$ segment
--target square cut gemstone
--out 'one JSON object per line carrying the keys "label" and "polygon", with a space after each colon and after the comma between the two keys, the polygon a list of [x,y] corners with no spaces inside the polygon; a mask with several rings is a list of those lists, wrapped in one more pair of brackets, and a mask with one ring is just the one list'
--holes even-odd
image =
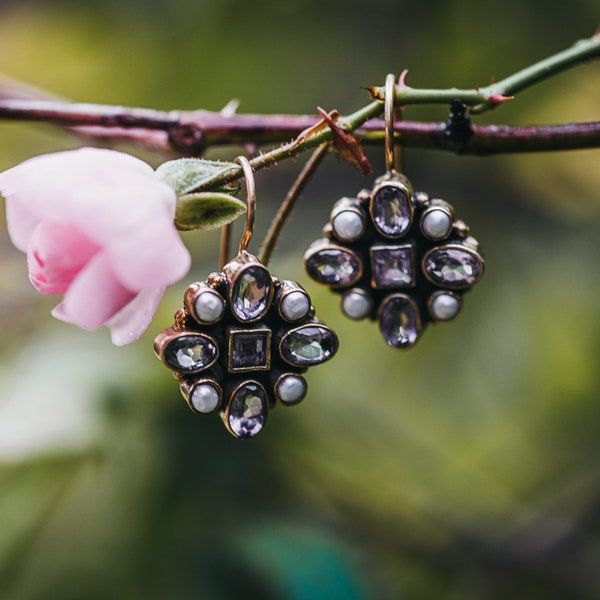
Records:
{"label": "square cut gemstone", "polygon": [[270,355],[271,333],[271,329],[241,329],[231,328],[228,333],[229,337],[229,345],[228,368],[229,372],[241,372],[259,370],[268,370],[270,367]]}
{"label": "square cut gemstone", "polygon": [[372,281],[373,288],[406,288],[413,287],[415,283],[414,276],[414,254],[412,245],[404,245],[400,246],[372,246],[371,251]]}

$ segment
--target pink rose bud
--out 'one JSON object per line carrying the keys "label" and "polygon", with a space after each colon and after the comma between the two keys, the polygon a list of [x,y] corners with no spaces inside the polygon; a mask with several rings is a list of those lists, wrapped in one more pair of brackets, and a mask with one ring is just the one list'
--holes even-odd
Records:
{"label": "pink rose bud", "polygon": [[64,294],[63,301],[51,312],[56,318],[91,331],[105,324],[110,327],[113,344],[123,345],[137,340],[147,328],[154,315],[166,287],[175,283],[185,276],[190,266],[190,256],[174,225],[176,194],[172,188],[158,180],[150,166],[132,156],[111,150],[84,148],[78,150],[54,153],[33,158],[0,174],[0,191],[6,199],[8,231],[14,245],[26,253],[30,278],[37,290],[44,294]]}

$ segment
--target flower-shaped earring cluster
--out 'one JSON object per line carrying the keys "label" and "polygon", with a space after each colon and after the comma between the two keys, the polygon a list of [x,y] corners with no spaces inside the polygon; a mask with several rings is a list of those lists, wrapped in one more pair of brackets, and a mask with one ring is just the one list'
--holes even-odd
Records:
{"label": "flower-shaped earring cluster", "polygon": [[369,318],[378,320],[381,332],[388,345],[401,348],[413,346],[428,321],[446,321],[454,318],[461,309],[463,293],[481,278],[484,266],[476,240],[468,235],[468,226],[456,219],[454,209],[446,201],[430,198],[424,193],[413,193],[412,186],[403,175],[391,170],[376,180],[373,190],[362,191],[354,198],[343,198],[334,205],[329,222],[324,229],[325,238],[314,242],[307,251],[304,259],[307,272],[312,279],[342,294],[341,303],[343,313],[353,319]]}
{"label": "flower-shaped earring cluster", "polygon": [[479,280],[483,273],[484,263],[476,240],[469,236],[469,229],[463,222],[456,219],[453,207],[443,200],[431,199],[424,193],[414,193],[409,180],[395,169],[394,144],[394,112],[395,78],[391,73],[386,79],[385,102],[385,155],[387,172],[376,180],[373,189],[360,192],[355,198],[342,198],[334,205],[329,222],[324,229],[324,239],[318,240],[309,247],[304,257],[305,267],[310,277],[342,294],[342,311],[351,319],[376,318],[384,339],[391,347],[406,348],[414,345],[428,322],[452,320],[462,307],[462,294]]}
{"label": "flower-shaped earring cluster", "polygon": [[[221,272],[211,274],[205,281],[192,283],[184,293],[184,308],[176,314],[174,325],[157,335],[154,346],[157,356],[172,370],[179,381],[181,390],[191,409],[199,413],[219,412],[227,428],[236,438],[254,437],[264,426],[269,409],[278,404],[295,405],[305,397],[308,385],[302,375],[309,367],[326,361],[336,353],[339,341],[333,331],[315,318],[309,295],[298,283],[273,277],[264,265],[245,250],[252,232],[254,203],[253,192],[249,195],[246,229],[238,256],[223,267]],[[248,162],[242,159],[247,185],[252,175]]]}

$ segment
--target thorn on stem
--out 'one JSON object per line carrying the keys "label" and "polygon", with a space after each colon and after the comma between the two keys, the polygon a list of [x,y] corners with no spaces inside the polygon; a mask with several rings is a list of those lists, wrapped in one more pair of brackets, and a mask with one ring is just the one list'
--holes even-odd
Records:
{"label": "thorn on stem", "polygon": [[404,69],[399,77],[397,87],[401,88],[402,89],[410,87],[406,85],[406,78],[408,73],[408,69]]}
{"label": "thorn on stem", "polygon": [[500,104],[514,99],[514,96],[507,96],[500,93],[496,93],[488,96],[486,98],[487,101],[494,105]]}

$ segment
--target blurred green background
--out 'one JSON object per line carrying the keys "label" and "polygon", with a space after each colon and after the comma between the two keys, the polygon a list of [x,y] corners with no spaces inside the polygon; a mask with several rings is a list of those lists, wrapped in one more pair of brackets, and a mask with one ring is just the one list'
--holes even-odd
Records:
{"label": "blurred green background", "polygon": [[[335,360],[308,373],[309,397],[294,409],[277,408],[259,438],[241,442],[230,437],[216,416],[192,415],[167,371],[152,354],[153,334],[169,325],[187,282],[170,289],[148,334],[133,347],[113,348],[106,330],[89,334],[53,320],[48,313],[57,299],[39,297],[28,282],[24,256],[14,249],[0,225],[0,598],[11,600],[180,599],[359,599],[600,598],[600,192],[600,150],[478,158],[407,149],[404,168],[416,187],[451,202],[482,244],[488,264],[485,278],[465,299],[464,312],[454,323],[430,327],[415,349],[405,353],[386,348],[374,324],[350,322],[339,313],[337,298],[307,280],[301,265],[302,252],[319,234],[334,201],[371,183],[350,166],[329,157],[307,189],[271,264],[272,273],[301,281],[311,293],[319,317],[337,330],[343,344]],[[597,0],[574,0],[567,3],[506,0],[499,5],[470,0],[415,2],[368,1],[241,2],[232,0],[105,0],[0,3],[0,72],[72,100],[169,109],[219,109],[236,97],[246,113],[314,113],[317,105],[348,114],[368,101],[360,86],[383,84],[386,73],[410,69],[408,84],[420,87],[470,87],[497,79],[591,35],[598,24]],[[578,68],[523,93],[476,123],[529,124],[599,119],[600,64]],[[79,146],[81,140],[51,127],[0,122],[0,170],[40,153]],[[303,159],[258,174],[257,245]],[[195,262],[189,280],[203,279],[218,266],[218,233],[185,234]],[[443,107],[406,109],[407,119],[446,119]],[[382,148],[367,149],[377,174],[383,170]],[[208,156],[230,158],[241,152],[237,148],[212,150]],[[162,157],[119,145],[158,166]]]}

